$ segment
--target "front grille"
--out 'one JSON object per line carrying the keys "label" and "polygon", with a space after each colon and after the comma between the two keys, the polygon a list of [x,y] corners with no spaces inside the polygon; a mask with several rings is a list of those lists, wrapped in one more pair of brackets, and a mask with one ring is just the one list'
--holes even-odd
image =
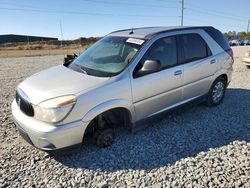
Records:
{"label": "front grille", "polygon": [[16,101],[18,105],[19,106],[21,111],[28,116],[32,116],[30,117],[34,116],[34,110],[32,104],[24,99],[16,90]]}

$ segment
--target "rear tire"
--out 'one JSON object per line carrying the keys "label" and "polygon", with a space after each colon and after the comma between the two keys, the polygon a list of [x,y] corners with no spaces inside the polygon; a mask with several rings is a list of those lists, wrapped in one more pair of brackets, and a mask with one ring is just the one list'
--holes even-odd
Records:
{"label": "rear tire", "polygon": [[205,104],[208,106],[216,106],[220,104],[223,100],[225,94],[226,86],[226,80],[222,77],[218,77],[214,82],[211,87],[209,91],[207,99]]}
{"label": "rear tire", "polygon": [[246,65],[247,68],[250,69],[250,65]]}

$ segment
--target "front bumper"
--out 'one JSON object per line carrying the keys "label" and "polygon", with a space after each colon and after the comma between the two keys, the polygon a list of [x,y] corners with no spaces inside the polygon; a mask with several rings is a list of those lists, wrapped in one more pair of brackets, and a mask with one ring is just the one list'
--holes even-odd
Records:
{"label": "front bumper", "polygon": [[55,150],[64,148],[78,144],[82,142],[83,136],[86,128],[89,122],[84,122],[80,120],[65,124],[59,125],[50,124],[48,123],[37,120],[32,117],[26,116],[19,108],[15,100],[12,103],[12,113],[13,119],[19,131],[21,136],[29,143],[40,149],[45,150]]}

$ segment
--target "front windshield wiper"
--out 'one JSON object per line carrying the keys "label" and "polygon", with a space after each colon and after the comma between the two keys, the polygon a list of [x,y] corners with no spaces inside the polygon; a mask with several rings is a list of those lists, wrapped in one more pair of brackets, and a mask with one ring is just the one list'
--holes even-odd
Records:
{"label": "front windshield wiper", "polygon": [[[76,71],[78,71],[85,74],[97,77],[111,77],[116,75],[116,73],[100,72],[96,70],[92,70],[92,69],[85,67],[87,68],[80,66],[82,65],[74,64],[72,65],[76,67],[72,69]],[[75,69],[76,68],[78,69]]]}
{"label": "front windshield wiper", "polygon": [[79,69],[80,67],[81,72],[83,72],[83,73],[88,75],[88,72],[87,71],[83,69],[84,68],[80,66]]}
{"label": "front windshield wiper", "polygon": [[89,73],[81,66],[77,64],[73,64],[77,67],[78,67],[78,71],[79,70],[83,73],[89,75]]}

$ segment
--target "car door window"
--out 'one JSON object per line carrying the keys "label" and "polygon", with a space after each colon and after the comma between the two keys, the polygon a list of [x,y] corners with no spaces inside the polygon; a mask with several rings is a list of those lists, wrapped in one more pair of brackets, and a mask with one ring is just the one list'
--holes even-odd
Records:
{"label": "car door window", "polygon": [[163,69],[166,68],[171,67],[177,64],[177,49],[176,40],[175,36],[171,36],[173,37],[168,37],[157,40],[156,42],[152,44],[145,54],[142,59],[142,63],[143,62],[147,60],[159,60],[161,64]]}
{"label": "car door window", "polygon": [[201,37],[200,35],[196,34],[184,34],[186,35],[181,35],[183,51],[184,55],[184,63],[185,63],[202,59],[211,55],[211,51],[208,46],[205,42]]}

